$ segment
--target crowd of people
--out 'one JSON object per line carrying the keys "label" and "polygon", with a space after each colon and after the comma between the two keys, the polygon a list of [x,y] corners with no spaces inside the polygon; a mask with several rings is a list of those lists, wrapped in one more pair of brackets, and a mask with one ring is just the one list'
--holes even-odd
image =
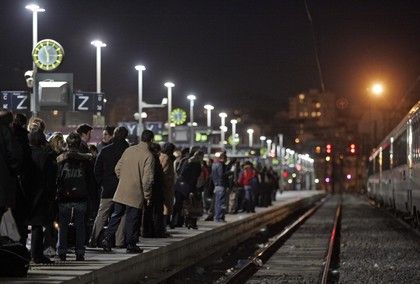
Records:
{"label": "crowd of people", "polygon": [[255,212],[255,206],[269,206],[275,198],[279,178],[273,168],[266,168],[248,161],[228,160],[225,152],[217,152],[213,158],[206,158],[201,148],[181,149],[168,142],[161,145],[153,142],[154,134],[148,130],[143,131],[138,143],[130,146],[127,140],[128,130],[122,126],[104,128],[102,141],[96,145],[89,144],[91,137],[92,127],[85,123],[67,135],[57,132],[47,135],[44,120],[34,117],[28,121],[25,115],[0,109],[0,218],[6,211],[11,210],[22,244],[30,243],[31,256],[34,263],[50,263],[56,260],[66,261],[69,247],[73,247],[77,261],[84,261],[86,247],[101,247],[108,252],[114,247],[125,248],[127,253],[141,253],[142,249],[138,246],[139,238],[162,238],[171,237],[168,228],[182,227],[198,229],[197,220],[206,214],[204,221],[225,222],[225,214],[235,214],[239,212]]}

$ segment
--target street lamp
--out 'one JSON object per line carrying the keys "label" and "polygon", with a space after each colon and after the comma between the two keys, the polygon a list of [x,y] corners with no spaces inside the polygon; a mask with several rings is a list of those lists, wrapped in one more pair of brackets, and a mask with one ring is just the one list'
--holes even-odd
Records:
{"label": "street lamp", "polygon": [[[32,49],[34,49],[38,41],[38,13],[41,12],[45,12],[45,9],[35,4],[30,4],[24,7],[32,12],[33,18],[32,28],[33,32],[33,42]],[[33,117],[37,116],[38,106],[37,74],[37,68],[35,64],[35,62],[33,62],[33,93],[31,97],[31,110]]]}
{"label": "street lamp", "polygon": [[235,119],[233,119],[229,122],[232,124],[232,151],[234,155],[236,152],[236,124],[239,122]]}
{"label": "street lamp", "polygon": [[167,82],[163,85],[168,89],[167,101],[168,105],[168,142],[172,142],[172,135],[171,122],[171,118],[170,118],[172,110],[172,89],[175,85],[175,84],[171,82]]}
{"label": "street lamp", "polygon": [[211,138],[210,140],[212,130],[211,127],[211,111],[214,110],[214,106],[210,105],[211,104],[207,104],[203,107],[206,109],[207,113],[207,118],[208,142],[208,153],[210,156],[211,152]]}
{"label": "street lamp", "polygon": [[[371,123],[373,129],[372,134],[373,135],[372,142],[372,148],[376,146],[377,136],[377,122],[373,114],[372,100],[370,100],[370,111],[369,111]],[[385,89],[382,83],[374,83],[369,89],[370,93],[374,95],[375,97],[379,97],[383,94]]]}
{"label": "street lamp", "polygon": [[220,128],[221,138],[220,144],[221,142],[221,148],[224,149],[225,136],[225,132],[227,131],[225,124],[225,120],[227,116],[227,114],[223,112],[219,113],[219,115],[221,119],[221,124]]}
{"label": "street lamp", "polygon": [[249,136],[249,147],[252,148],[253,146],[253,138],[254,130],[252,129],[247,129],[247,132]]}
{"label": "street lamp", "polygon": [[190,126],[189,124],[190,130],[190,149],[192,149],[194,140],[194,130],[193,132],[194,115],[193,111],[194,105],[194,101],[196,100],[196,96],[191,94],[192,95],[188,95],[187,98],[190,102]]}
{"label": "street lamp", "polygon": [[91,42],[91,46],[92,45],[96,47],[96,92],[99,93],[101,92],[101,49],[102,47],[106,47],[106,44],[103,42],[99,40],[95,40]]}
{"label": "street lamp", "polygon": [[138,114],[139,112],[138,121],[138,134],[139,140],[143,130],[142,117],[142,113],[143,87],[142,72],[146,70],[145,66],[141,65],[136,65],[135,68],[138,72]]}
{"label": "street lamp", "polygon": [[260,136],[261,146],[262,149],[264,147],[264,143],[266,140],[267,139],[266,136]]}
{"label": "street lamp", "polygon": [[267,145],[267,157],[268,157],[270,156],[272,141],[271,139],[267,139],[266,141]]}

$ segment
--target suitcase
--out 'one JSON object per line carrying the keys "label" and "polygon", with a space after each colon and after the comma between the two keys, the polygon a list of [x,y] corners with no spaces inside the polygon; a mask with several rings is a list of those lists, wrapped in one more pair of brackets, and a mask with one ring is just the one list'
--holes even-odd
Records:
{"label": "suitcase", "polygon": [[26,247],[20,243],[14,241],[7,237],[0,237],[0,277],[26,277],[29,268],[30,258],[31,260],[30,253]]}

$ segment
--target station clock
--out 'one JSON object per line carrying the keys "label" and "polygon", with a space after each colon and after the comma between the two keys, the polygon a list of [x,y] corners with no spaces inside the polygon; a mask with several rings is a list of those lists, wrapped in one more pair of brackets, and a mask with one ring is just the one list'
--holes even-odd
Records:
{"label": "station clock", "polygon": [[37,67],[45,71],[51,71],[56,69],[62,62],[64,55],[64,50],[62,46],[56,41],[51,39],[45,39],[38,42],[34,48],[32,52],[32,56],[33,60]]}

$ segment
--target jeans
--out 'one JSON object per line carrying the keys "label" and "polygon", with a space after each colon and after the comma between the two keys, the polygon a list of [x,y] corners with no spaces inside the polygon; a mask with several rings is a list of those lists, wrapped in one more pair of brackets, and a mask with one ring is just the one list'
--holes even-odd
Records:
{"label": "jeans", "polygon": [[106,239],[109,240],[115,235],[124,213],[126,214],[125,225],[125,239],[128,247],[132,247],[136,245],[138,241],[139,237],[139,231],[140,209],[132,207],[119,203],[115,202],[114,205],[114,210],[111,216],[105,236]]}
{"label": "jeans", "polygon": [[67,243],[68,226],[71,220],[72,212],[73,208],[73,217],[76,234],[76,238],[75,251],[77,255],[84,255],[85,249],[85,241],[86,233],[85,220],[87,209],[87,201],[83,202],[77,202],[59,203],[59,229],[57,249],[59,255],[66,255],[68,246]]}
{"label": "jeans", "polygon": [[215,186],[214,192],[215,194],[215,221],[221,222],[220,221],[224,220],[225,215],[226,203],[226,192],[225,187],[221,186]]}
{"label": "jeans", "polygon": [[250,185],[246,185],[245,187],[244,185],[245,195],[246,208],[244,208],[247,212],[254,211],[254,193],[251,186]]}

